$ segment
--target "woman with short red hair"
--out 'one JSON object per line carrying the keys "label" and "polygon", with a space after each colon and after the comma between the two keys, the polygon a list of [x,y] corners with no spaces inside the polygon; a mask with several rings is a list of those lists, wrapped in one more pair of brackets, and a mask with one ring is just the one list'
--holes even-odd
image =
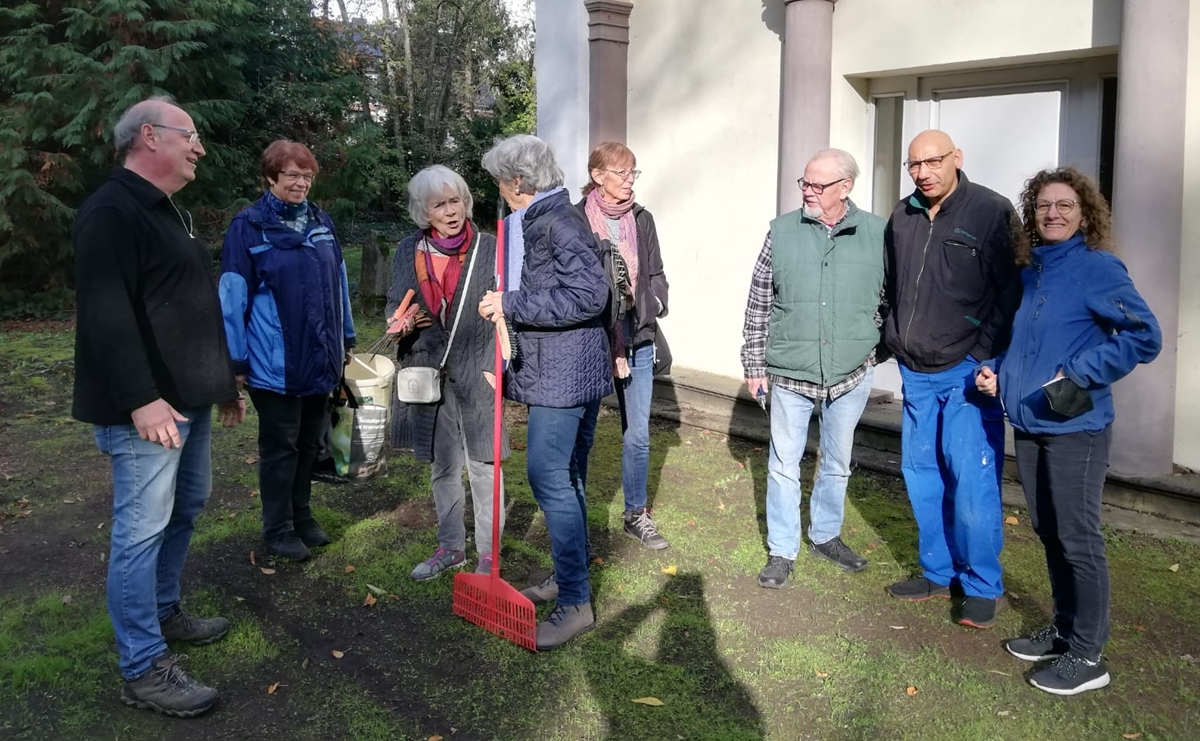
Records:
{"label": "woman with short red hair", "polygon": [[262,156],[261,174],[267,189],[256,202],[235,217],[224,239],[219,290],[228,342],[240,390],[246,386],[259,416],[259,487],[266,551],[298,562],[311,557],[309,548],[329,544],[330,538],[313,517],[310,505],[311,476],[329,393],[338,385],[355,339],[344,260],[330,217],[306,198],[319,168],[311,151],[302,144],[279,139],[267,147]]}

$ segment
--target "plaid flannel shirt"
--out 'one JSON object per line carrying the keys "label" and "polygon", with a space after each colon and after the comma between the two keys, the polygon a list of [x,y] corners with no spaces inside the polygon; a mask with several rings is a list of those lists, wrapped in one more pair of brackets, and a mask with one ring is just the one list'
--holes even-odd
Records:
{"label": "plaid flannel shirt", "polygon": [[[868,367],[875,364],[875,349],[871,352],[863,364],[838,383],[827,387],[778,375],[768,372],[766,361],[768,322],[774,306],[773,275],[771,257],[771,235],[769,230],[754,268],[745,313],[743,329],[744,344],[741,351],[741,360],[745,379],[767,377],[771,386],[778,386],[812,399],[832,401],[855,389],[865,376]],[[874,319],[877,328],[883,326],[883,314],[877,308]],[[881,305],[885,299],[881,288]],[[831,231],[835,227],[825,226]]]}

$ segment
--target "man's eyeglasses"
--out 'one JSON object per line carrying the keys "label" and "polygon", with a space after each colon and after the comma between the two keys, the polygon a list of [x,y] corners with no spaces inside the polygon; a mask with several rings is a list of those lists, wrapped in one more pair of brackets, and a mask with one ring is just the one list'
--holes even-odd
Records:
{"label": "man's eyeglasses", "polygon": [[1058,213],[1062,216],[1068,216],[1075,210],[1076,206],[1080,205],[1078,201],[1067,199],[1064,199],[1053,202],[1047,201],[1038,201],[1035,205],[1035,210],[1037,214],[1042,215],[1047,214],[1051,206],[1054,206]]}
{"label": "man's eyeglasses", "polygon": [[810,189],[816,195],[822,195],[825,189],[847,180],[847,178],[841,178],[837,180],[822,184],[809,181],[801,177],[797,182],[801,190]]}
{"label": "man's eyeglasses", "polygon": [[301,180],[310,184],[314,181],[315,174],[308,173],[280,172],[278,178],[290,182],[294,182]]}
{"label": "man's eyeglasses", "polygon": [[925,165],[932,170],[939,170],[942,166],[945,159],[954,154],[954,150],[943,155],[936,156],[918,160],[906,160],[903,164],[910,173],[915,173],[920,169],[921,165]]}
{"label": "man's eyeglasses", "polygon": [[618,175],[618,176],[622,181],[628,180],[635,181],[643,172],[639,170],[613,170],[609,169],[605,171]]}
{"label": "man's eyeglasses", "polygon": [[159,124],[151,124],[152,127],[176,131],[189,135],[188,136],[187,140],[189,144],[196,144],[200,139],[199,131],[186,129],[178,127]]}

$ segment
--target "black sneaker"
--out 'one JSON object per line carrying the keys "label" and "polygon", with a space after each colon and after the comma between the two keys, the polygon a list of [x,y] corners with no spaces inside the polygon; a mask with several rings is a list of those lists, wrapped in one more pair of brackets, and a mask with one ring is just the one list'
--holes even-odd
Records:
{"label": "black sneaker", "polygon": [[821,544],[810,543],[809,552],[816,556],[829,560],[842,569],[849,572],[858,572],[867,568],[868,562],[845,544],[840,537],[835,537],[829,541]]}
{"label": "black sneaker", "polygon": [[919,576],[912,579],[890,585],[885,590],[893,597],[905,601],[923,601],[933,598],[950,598],[950,588],[936,583],[923,576]]}
{"label": "black sneaker", "polygon": [[331,544],[331,538],[315,520],[312,520],[307,523],[295,526],[295,534],[303,543],[306,547],[311,548],[319,547]]}
{"label": "black sneaker", "polygon": [[1109,685],[1111,680],[1105,661],[1101,658],[1095,662],[1091,662],[1068,651],[1056,659],[1052,663],[1030,675],[1029,682],[1035,687],[1049,693],[1061,696],[1071,696],[1087,691],[1102,688]]}
{"label": "black sneaker", "polygon": [[177,663],[186,659],[186,655],[173,655],[168,651],[154,660],[152,668],[135,679],[124,681],[119,697],[124,704],[143,709],[150,709],[165,715],[183,718],[195,717],[209,710],[218,700],[219,694],[216,689],[206,686],[192,678]]}
{"label": "black sneaker", "polygon": [[770,555],[766,564],[759,574],[757,580],[760,587],[772,589],[780,589],[786,586],[786,582],[793,576],[794,566],[794,561],[780,556]]}
{"label": "black sneaker", "polygon": [[312,554],[308,547],[293,532],[278,538],[270,539],[265,542],[265,549],[267,553],[277,555],[286,559],[297,562],[308,560]]}
{"label": "black sneaker", "polygon": [[160,622],[161,633],[165,641],[179,641],[198,646],[209,645],[223,638],[228,632],[230,628],[230,621],[224,617],[206,618],[196,618],[177,606],[174,613]]}
{"label": "black sneaker", "polygon": [[528,598],[536,605],[546,603],[557,600],[558,592],[558,586],[553,571],[549,576],[540,583],[534,586],[524,589],[521,593]]}
{"label": "black sneaker", "polygon": [[536,630],[536,645],[538,650],[551,650],[559,647],[577,636],[592,630],[595,624],[594,614],[590,602],[580,605],[558,606],[550,613],[546,620],[538,624]]}
{"label": "black sneaker", "polygon": [[624,531],[626,535],[637,540],[645,547],[651,550],[661,550],[669,547],[669,543],[665,537],[661,535],[649,512],[644,506],[624,513]]}
{"label": "black sneaker", "polygon": [[994,627],[996,618],[997,600],[993,598],[986,598],[974,596],[966,596],[962,603],[957,621],[960,625],[984,629]]}
{"label": "black sneaker", "polygon": [[1005,649],[1015,657],[1027,661],[1034,662],[1042,660],[1058,658],[1068,652],[1068,644],[1059,634],[1055,626],[1049,625],[1036,631],[1027,636],[1010,639],[1004,642]]}

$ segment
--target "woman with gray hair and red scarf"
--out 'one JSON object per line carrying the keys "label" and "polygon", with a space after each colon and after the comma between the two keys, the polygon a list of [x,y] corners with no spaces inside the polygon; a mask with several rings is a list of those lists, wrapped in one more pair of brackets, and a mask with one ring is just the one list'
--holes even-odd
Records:
{"label": "woman with gray hair and red scarf", "polygon": [[649,417],[654,376],[669,372],[670,355],[660,335],[657,320],[668,311],[668,289],[654,220],[649,211],[634,201],[633,184],[639,174],[634,153],[621,143],[607,142],[599,144],[588,157],[589,181],[583,189],[584,198],[577,204],[598,240],[609,243],[621,289],[621,307],[612,307],[617,320],[609,334],[623,434],[622,481],[625,502],[624,532],[650,550],[666,549],[670,544],[659,531],[647,507],[650,452]]}

